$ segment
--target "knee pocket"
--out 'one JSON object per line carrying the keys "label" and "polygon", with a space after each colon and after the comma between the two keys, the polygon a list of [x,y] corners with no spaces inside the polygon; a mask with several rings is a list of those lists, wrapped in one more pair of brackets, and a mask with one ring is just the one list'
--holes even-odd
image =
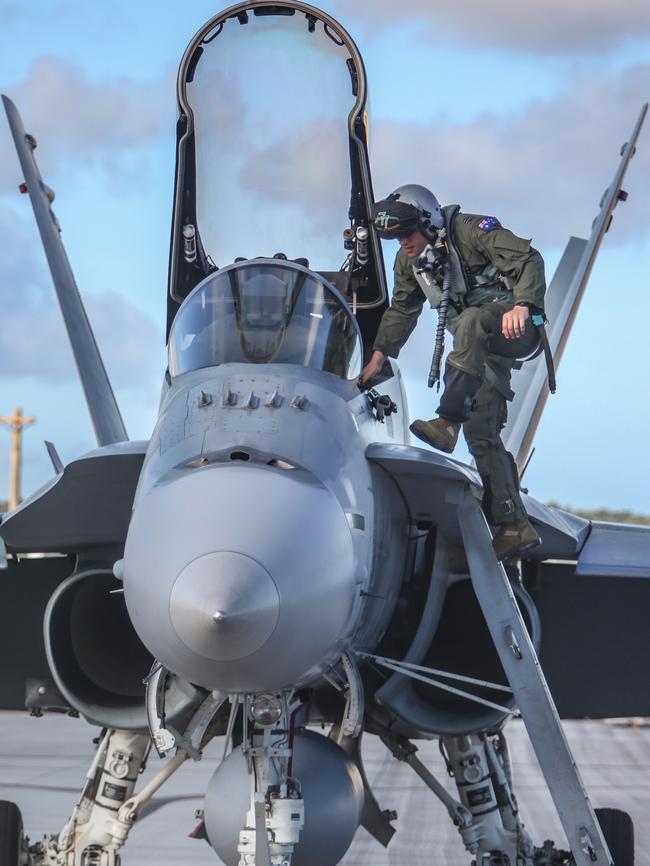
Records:
{"label": "knee pocket", "polygon": [[498,415],[492,417],[481,414],[480,416],[472,417],[476,413],[476,409],[463,426],[464,437],[472,454],[477,450],[483,452],[498,446],[500,442],[500,434],[503,424]]}
{"label": "knee pocket", "polygon": [[467,322],[474,322],[480,320],[482,316],[482,307],[466,307],[461,313],[459,317],[458,322],[460,324]]}
{"label": "knee pocket", "polygon": [[469,344],[478,339],[485,340],[489,339],[492,334],[495,327],[495,321],[491,311],[484,308],[472,307],[464,310],[459,316],[454,333],[454,349],[464,348]]}
{"label": "knee pocket", "polygon": [[480,458],[485,457],[493,451],[496,445],[496,440],[476,439],[466,436],[466,440],[470,454],[476,458]]}
{"label": "knee pocket", "polygon": [[477,307],[467,307],[467,309],[462,312],[458,318],[458,321],[456,325],[456,332],[474,331],[476,330],[476,326],[481,319],[481,310]]}
{"label": "knee pocket", "polygon": [[460,315],[458,319],[454,334],[455,339],[466,337],[470,337],[474,335],[478,324],[481,318],[480,308],[466,308]]}
{"label": "knee pocket", "polygon": [[468,307],[461,312],[458,321],[459,327],[464,323],[471,324],[474,328],[478,323],[491,325],[495,317],[490,305],[487,304],[480,307]]}

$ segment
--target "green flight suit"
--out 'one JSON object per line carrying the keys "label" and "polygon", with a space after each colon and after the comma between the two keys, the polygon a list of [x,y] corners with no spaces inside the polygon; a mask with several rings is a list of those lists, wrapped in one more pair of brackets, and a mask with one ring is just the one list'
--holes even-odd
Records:
{"label": "green flight suit", "polygon": [[[536,331],[528,319],[525,335],[517,340],[507,341],[500,334],[501,315],[516,303],[523,302],[543,311],[546,284],[542,256],[525,240],[503,228],[494,217],[461,213],[456,205],[444,208],[452,266],[451,302],[447,318],[447,328],[454,336],[454,347],[446,362],[481,379],[482,384],[475,398],[473,411],[463,425],[464,435],[484,485],[484,510],[492,525],[521,521],[527,515],[519,493],[519,477],[513,458],[504,448],[500,434],[507,419],[507,401],[514,396],[510,386],[510,375],[517,356],[521,357],[533,351],[537,342]],[[380,323],[373,349],[395,358],[414,329],[427,297],[433,307],[438,307],[441,296],[441,285],[428,285],[426,296],[411,261],[401,249],[395,260],[393,298]]]}

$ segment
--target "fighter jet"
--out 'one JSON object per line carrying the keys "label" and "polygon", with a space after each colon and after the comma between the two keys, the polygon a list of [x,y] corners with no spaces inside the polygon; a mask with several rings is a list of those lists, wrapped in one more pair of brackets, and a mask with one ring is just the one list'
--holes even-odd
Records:
{"label": "fighter jet", "polygon": [[[374,390],[361,391],[356,381],[389,298],[381,248],[369,217],[373,196],[368,149],[367,85],[362,58],[348,33],[329,15],[302,3],[251,0],[216,15],[190,41],[179,68],[177,146],[168,289],[168,359],[155,429],[149,442],[130,442],[65,255],[51,201],[17,108],[3,99],[97,437],[97,449],[64,466],[51,448],[56,477],[2,520],[4,634],[14,650],[0,690],[3,708],[74,712],[103,729],[80,796],[66,825],[34,845],[23,834],[17,804],[0,803],[6,866],[51,864],[115,866],[139,810],[171,775],[224,737],[224,758],[209,784],[198,832],[227,866],[336,866],[361,825],[386,846],[396,830],[394,813],[380,807],[366,779],[360,749],[363,734],[379,737],[396,758],[409,764],[446,808],[472,863],[482,866],[631,866],[631,825],[626,813],[605,809],[595,814],[562,731],[560,717],[650,715],[644,672],[626,661],[649,650],[641,599],[650,570],[650,534],[646,529],[588,521],[526,498],[543,544],[506,570],[495,557],[474,468],[409,443],[406,394],[397,363],[389,359]],[[604,197],[589,240],[571,239],[549,289],[550,343],[558,362],[599,246],[610,223],[648,106],[644,107]],[[531,838],[517,806],[504,728],[511,717],[523,718],[571,849]],[[527,458],[545,397],[544,372],[531,360],[506,434],[521,466]],[[452,796],[417,757],[416,740],[437,739],[458,793]],[[136,793],[136,779],[152,744],[163,762],[155,777]],[[627,628],[612,635],[610,623],[623,617]]]}

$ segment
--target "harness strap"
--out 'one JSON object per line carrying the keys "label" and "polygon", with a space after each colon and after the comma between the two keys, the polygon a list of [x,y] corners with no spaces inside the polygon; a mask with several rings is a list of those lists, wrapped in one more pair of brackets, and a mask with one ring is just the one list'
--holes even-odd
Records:
{"label": "harness strap", "polygon": [[534,323],[538,330],[541,347],[544,353],[547,370],[547,377],[548,387],[551,394],[556,394],[556,383],[554,362],[552,353],[545,327],[545,317],[540,314],[534,314],[532,317]]}
{"label": "harness strap", "polygon": [[529,356],[523,359],[519,359],[523,362],[534,360],[543,352],[544,353],[547,372],[548,387],[551,394],[556,394],[556,383],[554,361],[545,326],[547,320],[543,314],[539,313],[531,314],[532,322],[537,329],[539,338],[539,344],[535,351]]}

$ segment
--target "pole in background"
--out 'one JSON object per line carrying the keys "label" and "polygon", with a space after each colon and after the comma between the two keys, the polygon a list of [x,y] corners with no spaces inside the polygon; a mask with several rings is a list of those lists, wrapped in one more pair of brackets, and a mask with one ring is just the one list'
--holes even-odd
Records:
{"label": "pole in background", "polygon": [[11,416],[0,416],[0,423],[10,429],[11,437],[8,511],[13,510],[18,506],[21,500],[20,492],[22,437],[23,428],[34,424],[37,419],[33,416],[23,416],[21,407],[16,407]]}

